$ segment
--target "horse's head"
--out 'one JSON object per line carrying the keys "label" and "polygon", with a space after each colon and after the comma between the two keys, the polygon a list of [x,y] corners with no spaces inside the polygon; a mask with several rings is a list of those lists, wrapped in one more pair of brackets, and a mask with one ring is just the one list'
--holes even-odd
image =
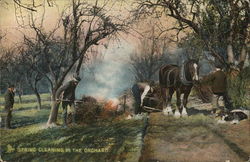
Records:
{"label": "horse's head", "polygon": [[192,81],[197,82],[199,81],[199,68],[198,61],[194,60],[189,60],[187,63],[189,74],[190,72],[190,76],[192,80]]}

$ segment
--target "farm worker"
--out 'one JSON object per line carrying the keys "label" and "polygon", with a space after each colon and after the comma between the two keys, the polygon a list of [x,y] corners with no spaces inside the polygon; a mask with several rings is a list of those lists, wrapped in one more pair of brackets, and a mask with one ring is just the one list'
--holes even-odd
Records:
{"label": "farm worker", "polygon": [[153,85],[146,82],[138,82],[133,85],[131,91],[132,89],[132,93],[135,100],[135,105],[134,114],[140,114],[142,111],[143,101],[146,96],[149,92],[153,92],[153,88],[150,86]]}
{"label": "farm worker", "polygon": [[206,77],[205,77],[203,82],[206,82],[210,84],[212,92],[213,92],[212,103],[214,110],[219,109],[219,102],[218,104],[219,97],[221,97],[222,96],[224,101],[224,105],[230,112],[232,109],[232,104],[227,92],[227,78],[225,73],[222,69],[221,66],[217,65],[216,66],[215,70]]}
{"label": "farm worker", "polygon": [[[75,90],[77,86],[81,79],[77,76],[78,77],[73,77],[73,79],[69,81],[64,85],[59,88],[56,95],[57,101],[62,101],[63,115],[63,126],[67,127],[67,110],[68,104],[72,109],[73,107],[73,110],[72,123],[75,124],[75,113],[76,115],[75,105],[74,100],[75,102]],[[59,98],[61,97],[62,99]]]}
{"label": "farm worker", "polygon": [[9,85],[7,90],[4,96],[5,102],[5,114],[6,112],[5,116],[6,114],[5,119],[5,127],[6,129],[10,129],[11,127],[11,123],[12,113],[14,102],[14,96],[15,96],[14,92],[15,86],[13,85]]}

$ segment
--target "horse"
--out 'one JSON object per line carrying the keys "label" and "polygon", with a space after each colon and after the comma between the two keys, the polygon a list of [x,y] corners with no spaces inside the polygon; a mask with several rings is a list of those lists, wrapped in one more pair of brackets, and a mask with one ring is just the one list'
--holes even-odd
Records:
{"label": "horse", "polygon": [[[185,62],[180,66],[169,64],[162,66],[159,71],[159,81],[161,90],[161,94],[163,102],[163,111],[164,115],[171,115],[173,114],[171,106],[171,101],[173,93],[176,91],[177,104],[177,108],[174,113],[174,116],[178,117],[183,116],[187,116],[186,108],[187,108],[188,97],[194,84],[194,83],[199,81],[199,70],[198,61],[192,59]],[[184,95],[183,99],[180,98],[183,93]]]}

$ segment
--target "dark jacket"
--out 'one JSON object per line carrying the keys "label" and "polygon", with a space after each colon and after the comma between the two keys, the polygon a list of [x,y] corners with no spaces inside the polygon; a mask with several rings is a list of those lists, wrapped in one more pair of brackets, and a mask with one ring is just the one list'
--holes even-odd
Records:
{"label": "dark jacket", "polygon": [[203,82],[207,83],[211,86],[213,93],[225,93],[227,88],[227,80],[226,75],[223,71],[219,70],[210,74],[206,77],[205,77]]}
{"label": "dark jacket", "polygon": [[8,109],[13,108],[14,100],[14,92],[13,92],[8,89],[5,94],[4,96],[5,100],[5,109]]}
{"label": "dark jacket", "polygon": [[65,100],[69,100],[74,101],[75,99],[75,91],[77,84],[75,84],[75,81],[70,81],[68,82],[64,85],[59,88],[56,95],[56,98],[59,99],[61,94],[63,93],[63,95],[62,99]]}

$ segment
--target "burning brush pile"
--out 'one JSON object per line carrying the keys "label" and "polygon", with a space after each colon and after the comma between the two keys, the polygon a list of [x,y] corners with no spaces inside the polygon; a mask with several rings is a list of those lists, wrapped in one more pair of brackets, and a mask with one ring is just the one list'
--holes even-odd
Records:
{"label": "burning brush pile", "polygon": [[[76,122],[79,124],[90,124],[99,120],[103,120],[112,118],[116,116],[117,116],[117,111],[119,103],[119,101],[114,99],[115,100],[107,100],[95,98],[91,96],[83,96],[82,99],[77,101],[76,104]],[[69,114],[68,119],[68,120],[71,124],[72,120],[72,116],[73,115]]]}
{"label": "burning brush pile", "polygon": [[[117,98],[109,99],[95,98],[91,96],[83,96],[82,99],[76,102],[76,122],[79,124],[88,124],[99,121],[103,120],[116,119],[124,119],[131,115],[135,112],[134,108],[136,107],[135,104],[135,100],[132,93],[130,89],[128,89],[122,93],[122,95]],[[143,112],[157,112],[161,111],[162,107],[162,102],[160,96],[160,91],[158,86],[154,86],[154,93],[151,93],[144,98],[143,107],[142,113]],[[69,122],[73,121],[71,119],[71,115],[69,115],[68,120]]]}

